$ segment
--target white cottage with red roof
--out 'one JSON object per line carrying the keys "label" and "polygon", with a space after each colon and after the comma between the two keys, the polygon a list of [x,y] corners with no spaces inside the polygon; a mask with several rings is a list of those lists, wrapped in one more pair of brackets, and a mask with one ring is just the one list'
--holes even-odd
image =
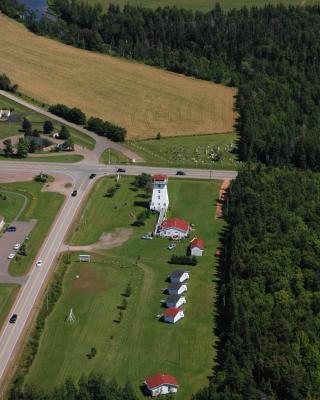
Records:
{"label": "white cottage with red roof", "polygon": [[160,236],[165,237],[169,237],[174,239],[178,239],[185,238],[189,235],[190,227],[189,223],[186,221],[182,219],[175,218],[171,218],[171,219],[164,220],[161,224],[159,228],[159,232]]}
{"label": "white cottage with red roof", "polygon": [[161,395],[164,394],[176,393],[179,387],[178,382],[177,384],[176,378],[170,375],[158,373],[158,374],[149,377],[145,379],[145,386],[146,384],[148,390],[152,397],[156,397]]}
{"label": "white cottage with red roof", "polygon": [[162,212],[166,212],[169,206],[169,198],[167,189],[168,177],[165,175],[161,174],[157,174],[153,176],[153,190],[152,197],[150,205],[150,210],[156,211],[160,213]]}
{"label": "white cottage with red roof", "polygon": [[175,324],[177,322],[181,319],[184,318],[184,313],[182,309],[181,308],[173,307],[169,307],[171,308],[167,308],[163,313],[164,321],[166,322]]}
{"label": "white cottage with red roof", "polygon": [[190,248],[192,257],[193,256],[201,256],[203,255],[204,247],[204,241],[200,239],[194,239],[191,243]]}

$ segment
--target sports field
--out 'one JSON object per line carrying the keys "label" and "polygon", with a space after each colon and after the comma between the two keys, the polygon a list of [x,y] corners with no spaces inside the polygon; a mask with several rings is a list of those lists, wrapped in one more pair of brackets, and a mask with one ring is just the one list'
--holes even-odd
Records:
{"label": "sports field", "polygon": [[32,34],[22,25],[0,14],[1,58],[1,71],[7,73],[13,82],[18,84],[22,92],[46,104],[63,103],[72,107],[78,107],[88,114],[100,117],[127,128],[129,138],[140,137],[154,137],[159,131],[163,135],[182,135],[198,133],[230,132],[233,128],[235,114],[233,110],[235,89],[175,74],[134,62],[82,50],[64,45],[56,41]]}
{"label": "sports field", "polygon": [[[78,379],[83,372],[100,371],[108,377],[115,377],[120,383],[131,382],[139,396],[143,398],[139,388],[146,376],[160,371],[175,375],[182,387],[175,398],[183,400],[190,398],[192,393],[205,385],[214,365],[213,330],[215,260],[214,253],[218,243],[218,236],[223,226],[223,221],[214,219],[215,206],[219,185],[216,181],[171,180],[168,185],[171,204],[170,215],[186,218],[195,224],[197,236],[206,240],[206,253],[197,266],[186,268],[190,271],[185,318],[176,325],[171,325],[158,321],[157,316],[161,311],[160,301],[166,297],[161,291],[166,285],[167,274],[180,266],[167,264],[172,252],[167,249],[168,239],[140,240],[141,235],[153,229],[157,217],[153,214],[143,227],[135,227],[131,225],[137,214],[144,210],[146,200],[142,191],[132,191],[132,178],[121,178],[121,186],[112,199],[105,196],[106,189],[115,183],[113,178],[104,178],[98,182],[74,230],[71,243],[88,244],[96,242],[103,232],[115,234],[120,241],[125,236],[130,238],[120,246],[96,252],[91,263],[78,263],[74,254],[72,263],[67,272],[62,296],[49,317],[41,340],[38,354],[26,380],[49,388],[71,376]],[[127,298],[127,308],[120,310],[128,282],[132,288],[132,295]],[[174,254],[185,254],[188,242],[178,243]],[[72,306],[77,321],[70,325],[65,320]],[[89,357],[92,346],[96,348],[98,354],[93,358]]]}
{"label": "sports field", "polygon": [[[24,221],[32,219],[38,219],[37,223],[29,235],[30,239],[27,243],[27,256],[15,257],[11,262],[9,266],[9,272],[14,276],[25,275],[30,268],[38,250],[45,239],[50,228],[63,202],[64,196],[58,193],[42,192],[43,183],[32,181],[28,182],[20,182],[1,184],[0,191],[7,190],[23,194],[28,200],[27,206],[19,219]],[[17,211],[18,207],[14,207],[14,203],[8,207],[12,215]],[[1,213],[1,200],[0,203],[0,215]]]}

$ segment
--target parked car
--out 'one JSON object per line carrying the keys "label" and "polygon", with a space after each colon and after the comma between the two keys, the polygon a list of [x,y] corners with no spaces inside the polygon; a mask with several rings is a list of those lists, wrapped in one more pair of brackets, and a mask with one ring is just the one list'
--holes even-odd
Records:
{"label": "parked car", "polygon": [[176,175],[186,175],[186,173],[184,171],[180,170],[179,169],[176,173]]}
{"label": "parked car", "polygon": [[154,239],[153,238],[152,236],[148,234],[149,235],[145,235],[141,236],[141,239],[150,240]]}
{"label": "parked car", "polygon": [[77,196],[77,190],[74,190],[71,195],[73,197]]}
{"label": "parked car", "polygon": [[168,245],[168,249],[171,250],[175,248],[177,246],[175,245],[177,244],[171,243]]}
{"label": "parked car", "polygon": [[13,248],[14,250],[18,250],[19,249],[21,245],[19,244],[15,244]]}
{"label": "parked car", "polygon": [[17,314],[13,314],[10,319],[9,322],[10,324],[14,324],[16,322],[17,318]]}
{"label": "parked car", "polygon": [[127,171],[123,168],[118,168],[117,171],[119,173],[124,173]]}
{"label": "parked car", "polygon": [[11,253],[8,255],[8,259],[13,259],[15,257],[15,253]]}
{"label": "parked car", "polygon": [[37,267],[41,267],[42,265],[42,260],[38,260],[36,264]]}
{"label": "parked car", "polygon": [[16,232],[16,230],[17,230],[15,226],[10,226],[4,231],[9,232]]}
{"label": "parked car", "polygon": [[94,179],[96,176],[95,172],[94,174],[93,172],[91,175],[90,173],[89,179]]}

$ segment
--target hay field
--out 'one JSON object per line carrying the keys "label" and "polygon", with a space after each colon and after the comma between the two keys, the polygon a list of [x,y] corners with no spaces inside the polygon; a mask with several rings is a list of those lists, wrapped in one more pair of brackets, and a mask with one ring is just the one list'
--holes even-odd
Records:
{"label": "hay field", "polygon": [[129,138],[141,138],[154,137],[158,131],[164,136],[205,133],[228,132],[232,130],[235,114],[233,110],[235,89],[195,79],[164,71],[137,63],[90,52],[64,45],[56,41],[32,34],[22,25],[0,14],[0,30],[1,56],[0,73],[7,73],[11,80],[19,85],[20,91],[31,97],[48,104],[60,103],[81,108],[88,116],[95,115],[127,128]]}

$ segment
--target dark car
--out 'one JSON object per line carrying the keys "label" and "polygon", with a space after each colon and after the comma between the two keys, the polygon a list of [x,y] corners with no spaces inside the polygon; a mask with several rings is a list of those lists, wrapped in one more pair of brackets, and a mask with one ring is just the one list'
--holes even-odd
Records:
{"label": "dark car", "polygon": [[13,314],[10,319],[9,322],[10,324],[14,324],[16,322],[17,318],[17,314]]}
{"label": "dark car", "polygon": [[176,175],[185,175],[187,174],[183,171],[179,170],[176,172]]}
{"label": "dark car", "polygon": [[77,196],[77,190],[74,190],[71,195],[73,197]]}
{"label": "dark car", "polygon": [[94,179],[96,176],[96,174],[92,173],[89,177],[89,179]]}
{"label": "dark car", "polygon": [[117,171],[119,173],[124,173],[127,171],[123,168],[118,168]]}
{"label": "dark car", "polygon": [[10,227],[6,228],[6,232],[16,232],[16,227],[14,226],[8,226]]}

